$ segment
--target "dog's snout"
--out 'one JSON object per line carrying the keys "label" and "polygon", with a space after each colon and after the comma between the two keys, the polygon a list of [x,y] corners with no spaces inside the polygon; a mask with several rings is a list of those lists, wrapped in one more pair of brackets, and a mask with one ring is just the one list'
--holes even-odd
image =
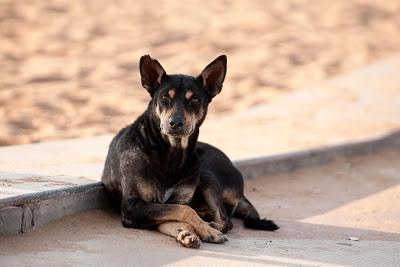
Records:
{"label": "dog's snout", "polygon": [[179,129],[183,127],[184,123],[184,119],[183,117],[179,115],[175,115],[175,116],[170,117],[169,122],[170,127],[173,129]]}

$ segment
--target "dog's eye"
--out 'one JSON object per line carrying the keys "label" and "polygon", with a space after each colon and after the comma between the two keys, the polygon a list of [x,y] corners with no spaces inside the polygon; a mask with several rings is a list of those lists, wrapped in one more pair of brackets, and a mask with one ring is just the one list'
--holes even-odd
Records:
{"label": "dog's eye", "polygon": [[190,101],[191,103],[195,104],[199,102],[199,99],[195,98],[191,98]]}
{"label": "dog's eye", "polygon": [[169,100],[169,99],[168,95],[163,95],[162,98],[164,100]]}

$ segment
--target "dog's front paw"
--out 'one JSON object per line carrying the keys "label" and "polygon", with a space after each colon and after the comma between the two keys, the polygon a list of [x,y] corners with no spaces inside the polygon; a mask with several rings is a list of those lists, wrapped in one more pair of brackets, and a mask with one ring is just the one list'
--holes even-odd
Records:
{"label": "dog's front paw", "polygon": [[196,234],[191,232],[187,230],[181,230],[177,235],[176,239],[182,246],[190,248],[199,248],[201,244],[201,242],[200,238]]}
{"label": "dog's front paw", "polygon": [[206,242],[211,243],[221,244],[227,241],[228,241],[227,237],[221,232],[209,226],[207,228],[202,231],[198,233],[202,241]]}

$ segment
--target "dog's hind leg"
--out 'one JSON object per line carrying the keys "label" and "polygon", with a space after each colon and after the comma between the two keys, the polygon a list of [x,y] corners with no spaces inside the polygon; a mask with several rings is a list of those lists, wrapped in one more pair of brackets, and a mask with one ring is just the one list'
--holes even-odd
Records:
{"label": "dog's hind leg", "polygon": [[172,222],[167,222],[159,224],[156,228],[162,233],[176,238],[176,241],[180,243],[182,246],[190,248],[199,248],[201,244],[201,242],[200,238],[195,232],[194,228],[190,225],[186,223],[180,222],[176,222],[170,221]]}
{"label": "dog's hind leg", "polygon": [[202,192],[203,196],[205,200],[208,205],[210,214],[212,218],[212,221],[208,223],[214,228],[222,232],[223,233],[225,233],[232,229],[233,225],[231,221],[229,219],[226,213],[223,203],[222,194],[221,194],[212,189],[214,188],[208,188]]}
{"label": "dog's hind leg", "polygon": [[[197,189],[197,193],[201,195],[201,200],[199,202],[203,204],[206,208],[206,216],[210,218],[207,220],[212,227],[224,233],[225,233],[232,229],[233,225],[229,219],[225,210],[223,203],[223,193],[217,179],[214,174],[208,171],[203,171],[201,174],[201,182]],[[201,212],[198,213],[201,214]]]}
{"label": "dog's hind leg", "polygon": [[244,220],[244,225],[245,227],[254,229],[272,231],[279,229],[279,228],[273,221],[264,219],[261,219],[259,214],[252,204],[250,202],[244,195],[239,201],[236,206],[234,211],[233,216]]}

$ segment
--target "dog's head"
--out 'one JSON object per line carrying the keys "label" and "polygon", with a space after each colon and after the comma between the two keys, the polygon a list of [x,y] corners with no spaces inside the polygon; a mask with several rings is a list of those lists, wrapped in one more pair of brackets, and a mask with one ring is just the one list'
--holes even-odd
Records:
{"label": "dog's head", "polygon": [[141,81],[144,88],[149,92],[152,97],[152,101],[151,106],[159,121],[159,125],[162,133],[170,137],[182,138],[190,136],[196,128],[200,126],[206,115],[208,105],[215,96],[221,91],[226,72],[227,64],[227,59],[225,55],[219,56],[204,69],[198,77],[194,77],[185,75],[167,75],[165,71],[158,61],[147,55],[141,57],[140,64]]}

